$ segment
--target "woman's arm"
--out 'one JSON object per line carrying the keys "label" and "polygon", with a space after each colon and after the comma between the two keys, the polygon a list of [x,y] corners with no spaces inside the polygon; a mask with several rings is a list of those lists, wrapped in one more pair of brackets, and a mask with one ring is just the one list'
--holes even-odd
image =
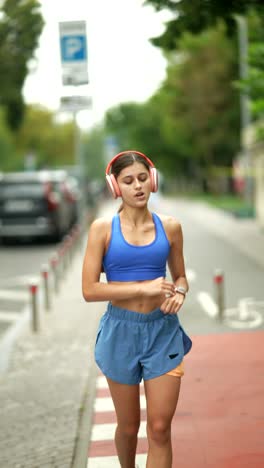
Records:
{"label": "woman's arm", "polygon": [[82,291],[84,299],[89,302],[119,300],[130,299],[136,296],[153,296],[163,294],[172,294],[174,287],[172,283],[163,278],[158,278],[147,283],[138,282],[117,284],[100,282],[100,278],[102,261],[107,241],[107,237],[110,230],[110,222],[102,218],[93,222],[90,228],[89,233],[86,250],[83,263],[82,278]]}
{"label": "woman's arm", "polygon": [[[175,287],[183,287],[187,293],[189,289],[188,282],[186,277],[185,268],[184,258],[183,253],[183,237],[181,225],[174,218],[170,217],[164,221],[164,226],[169,240],[171,245],[170,252],[168,260],[168,264],[173,282]],[[181,307],[185,299],[185,295],[174,290],[174,296],[167,298],[161,306],[161,310],[162,310],[166,313],[177,313]]]}
{"label": "woman's arm", "polygon": [[187,280],[185,270],[185,265],[183,251],[183,237],[181,225],[176,221],[171,221],[171,247],[168,262],[169,267],[170,271],[175,287],[180,286],[184,287],[187,293],[189,289],[188,281]]}

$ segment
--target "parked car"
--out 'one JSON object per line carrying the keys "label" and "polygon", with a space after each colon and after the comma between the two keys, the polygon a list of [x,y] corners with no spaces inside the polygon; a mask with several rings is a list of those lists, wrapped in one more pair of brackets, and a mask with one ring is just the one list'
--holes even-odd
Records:
{"label": "parked car", "polygon": [[30,237],[47,237],[59,240],[70,228],[77,220],[78,214],[78,187],[65,171],[38,171],[34,172],[7,173],[0,175],[0,239]]}

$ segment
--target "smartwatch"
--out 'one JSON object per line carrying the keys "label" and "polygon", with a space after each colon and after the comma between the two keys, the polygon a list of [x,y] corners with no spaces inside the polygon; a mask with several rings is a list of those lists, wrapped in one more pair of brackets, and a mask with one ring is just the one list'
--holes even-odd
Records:
{"label": "smartwatch", "polygon": [[177,292],[184,295],[185,296],[187,292],[186,288],[185,288],[182,286],[176,286],[175,288],[175,292]]}

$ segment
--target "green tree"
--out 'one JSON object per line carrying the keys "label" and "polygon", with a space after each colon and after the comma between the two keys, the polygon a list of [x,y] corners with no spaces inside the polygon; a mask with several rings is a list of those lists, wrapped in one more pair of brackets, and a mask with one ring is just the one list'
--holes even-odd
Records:
{"label": "green tree", "polygon": [[249,72],[248,80],[244,83],[245,87],[249,94],[251,102],[251,109],[253,114],[253,118],[263,118],[264,108],[264,34],[263,21],[255,11],[251,11],[248,16],[249,44],[249,55],[248,59],[249,63]]}
{"label": "green tree", "polygon": [[105,122],[106,132],[115,135],[119,146],[122,150],[129,149],[134,149],[145,153],[155,160],[159,167],[165,171],[168,169],[170,152],[167,143],[162,134],[162,126],[163,114],[157,99],[153,98],[142,104],[130,102],[121,104],[109,110],[106,114]]}
{"label": "green tree", "polygon": [[7,128],[3,114],[3,112],[0,112],[0,171],[5,171],[12,170],[15,166],[17,162],[15,155],[15,150],[14,146],[13,137],[9,128]]}
{"label": "green tree", "polygon": [[[208,30],[198,35],[185,33],[180,42],[180,48],[182,52],[182,61],[176,65],[172,63],[168,70],[168,75],[164,85],[170,98],[167,111],[171,114],[174,125],[179,126],[180,119],[184,125],[180,124],[181,131],[184,136],[183,140],[184,144],[183,153],[187,151],[191,157],[204,167],[212,165],[231,165],[234,153],[238,150],[239,140],[239,108],[238,93],[234,91],[232,84],[234,51],[232,43],[226,36],[223,24],[219,24],[215,29]],[[176,92],[172,93],[174,87]],[[188,147],[185,142],[189,142]]]}
{"label": "green tree", "polygon": [[106,115],[106,130],[115,134],[122,148],[136,148],[153,157],[162,171],[167,174],[172,176],[178,173],[192,174],[199,166],[206,170],[212,165],[231,165],[233,157],[239,146],[239,103],[238,94],[232,86],[234,46],[232,42],[226,37],[224,24],[220,24],[214,29],[205,31],[198,35],[185,33],[181,39],[179,46],[182,54],[171,54],[167,71],[167,76],[161,87],[149,101],[143,104],[125,103],[109,111]]}
{"label": "green tree", "polygon": [[194,34],[198,34],[207,29],[215,26],[219,20],[223,20],[227,28],[228,34],[236,35],[236,24],[233,17],[234,14],[241,14],[245,15],[253,8],[257,10],[263,22],[264,16],[264,5],[263,0],[193,0],[146,0],[144,4],[152,4],[158,12],[165,8],[176,14],[172,20],[168,21],[165,30],[161,36],[152,39],[153,44],[165,50],[173,50],[179,48],[179,40],[183,33],[188,32]]}
{"label": "green tree", "polygon": [[74,164],[74,125],[72,121],[65,123],[58,123],[53,112],[40,106],[27,106],[24,119],[19,129],[15,135],[16,145],[17,151],[20,155],[22,162],[27,154],[35,154],[37,167],[55,167]]}
{"label": "green tree", "polygon": [[2,5],[0,12],[0,65],[1,69],[0,74],[0,105],[3,106],[6,112],[7,122],[11,129],[17,129],[22,121],[24,113],[24,103],[22,93],[24,82],[29,70],[29,62],[33,58],[44,23],[39,9],[40,6],[37,0],[5,0]]}
{"label": "green tree", "polygon": [[264,140],[264,126],[263,122],[264,106],[264,38],[263,19],[259,16],[257,12],[252,10],[248,15],[247,19],[248,39],[248,67],[247,78],[243,80],[239,80],[235,82],[236,87],[241,91],[245,93],[249,98],[250,114],[251,120],[257,124],[255,126],[257,139]]}
{"label": "green tree", "polygon": [[103,127],[99,126],[95,126],[94,128],[90,130],[82,136],[82,158],[85,170],[85,175],[87,179],[92,180],[98,180],[103,179],[104,169],[105,169],[104,150],[104,144],[105,132]]}

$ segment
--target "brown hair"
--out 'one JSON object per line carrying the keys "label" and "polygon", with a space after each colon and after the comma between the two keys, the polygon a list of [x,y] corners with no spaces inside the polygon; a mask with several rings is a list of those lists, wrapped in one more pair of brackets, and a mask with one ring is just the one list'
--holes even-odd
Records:
{"label": "brown hair", "polygon": [[[136,162],[143,164],[149,171],[150,167],[150,166],[148,162],[145,158],[138,154],[133,152],[134,151],[128,151],[123,154],[115,160],[111,167],[111,174],[112,174],[117,178],[121,171],[125,168],[131,165]],[[118,214],[123,208],[123,204],[122,202],[118,210]]]}
{"label": "brown hair", "polygon": [[136,162],[142,163],[149,171],[150,167],[150,166],[146,159],[140,155],[131,151],[129,151],[123,154],[115,160],[111,167],[111,173],[117,178],[121,171],[125,168],[131,165]]}

